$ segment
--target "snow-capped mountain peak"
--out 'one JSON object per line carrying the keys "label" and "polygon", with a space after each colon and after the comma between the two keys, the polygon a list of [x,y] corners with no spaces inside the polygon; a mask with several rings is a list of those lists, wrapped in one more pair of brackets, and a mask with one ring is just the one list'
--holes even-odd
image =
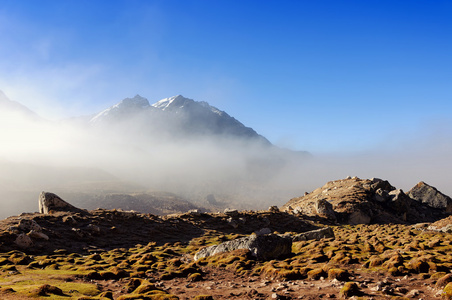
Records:
{"label": "snow-capped mountain peak", "polygon": [[137,94],[134,98],[126,98],[111,107],[106,109],[95,116],[90,120],[91,123],[95,123],[105,117],[110,117],[118,115],[125,114],[146,109],[151,107],[149,101],[145,98]]}
{"label": "snow-capped mountain peak", "polygon": [[89,121],[92,124],[102,124],[108,126],[112,125],[117,127],[126,124],[128,132],[134,128],[142,133],[148,131],[152,136],[165,135],[175,137],[191,137],[212,135],[213,136],[225,136],[238,137],[246,139],[256,139],[270,146],[270,142],[258,134],[251,128],[245,126],[237,120],[226,113],[210,105],[206,102],[200,102],[178,95],[163,99],[151,105],[145,98],[138,95],[133,98],[127,98],[115,105],[101,112]]}

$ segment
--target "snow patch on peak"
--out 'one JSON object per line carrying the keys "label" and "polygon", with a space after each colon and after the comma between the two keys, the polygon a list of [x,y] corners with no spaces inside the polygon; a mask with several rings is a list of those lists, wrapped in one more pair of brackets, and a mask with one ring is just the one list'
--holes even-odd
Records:
{"label": "snow patch on peak", "polygon": [[166,110],[168,107],[173,106],[183,106],[183,103],[188,100],[189,101],[193,101],[193,100],[186,98],[181,95],[176,95],[176,96],[165,98],[151,105],[154,107],[162,110]]}

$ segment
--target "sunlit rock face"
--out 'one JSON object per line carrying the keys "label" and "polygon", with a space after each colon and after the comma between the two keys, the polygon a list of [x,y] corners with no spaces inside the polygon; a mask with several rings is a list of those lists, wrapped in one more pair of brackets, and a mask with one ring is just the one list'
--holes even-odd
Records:
{"label": "sunlit rock face", "polygon": [[449,196],[445,195],[436,189],[435,187],[431,186],[424,182],[420,182],[413,187],[413,188],[408,191],[407,195],[412,198],[425,204],[433,208],[444,209],[448,213],[452,213],[452,200]]}
{"label": "sunlit rock face", "polygon": [[[418,192],[418,199],[414,199],[411,193],[406,194],[401,190],[394,187],[387,181],[376,178],[370,179],[362,179],[355,177],[351,178],[349,177],[345,179],[330,181],[323,186],[301,197],[294,198],[282,206],[282,210],[298,214],[302,214],[313,217],[318,217],[326,219],[332,222],[345,223],[354,225],[358,224],[381,223],[407,223],[430,222],[439,218],[443,217],[446,212],[444,207],[435,206],[430,203],[434,201],[430,197],[436,189],[424,187],[424,193]],[[434,195],[439,195],[437,191]]]}

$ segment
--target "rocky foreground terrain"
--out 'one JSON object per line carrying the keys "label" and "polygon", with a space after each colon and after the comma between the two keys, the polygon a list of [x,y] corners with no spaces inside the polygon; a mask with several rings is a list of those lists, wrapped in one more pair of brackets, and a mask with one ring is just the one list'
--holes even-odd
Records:
{"label": "rocky foreground terrain", "polygon": [[203,213],[193,210],[183,214],[160,216],[129,211],[99,209],[88,211],[74,207],[50,192],[41,194],[39,201],[40,213],[23,214],[0,221],[0,299],[228,299],[452,299],[452,218],[450,214],[450,198],[425,183],[420,183],[406,193],[379,179],[360,179],[355,177],[330,182],[315,191],[291,200],[281,208],[271,207],[266,211],[241,211],[227,209],[220,213]]}

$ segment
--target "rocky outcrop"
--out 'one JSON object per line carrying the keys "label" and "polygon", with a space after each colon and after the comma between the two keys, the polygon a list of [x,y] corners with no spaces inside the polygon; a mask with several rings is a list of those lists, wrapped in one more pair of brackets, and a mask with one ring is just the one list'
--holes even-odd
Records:
{"label": "rocky outcrop", "polygon": [[49,213],[58,211],[73,212],[85,213],[87,212],[83,210],[75,207],[62,199],[57,195],[52,193],[42,191],[39,197],[39,212],[45,214],[49,214]]}
{"label": "rocky outcrop", "polygon": [[264,235],[253,235],[229,241],[216,245],[204,248],[197,252],[194,258],[196,260],[214,255],[241,249],[250,249],[251,255],[261,260],[269,260],[285,256],[291,253],[292,239],[287,237],[282,237],[274,234]]}
{"label": "rocky outcrop", "polygon": [[407,195],[411,198],[429,206],[430,207],[444,210],[448,213],[452,213],[452,199],[439,191],[434,187],[427,184],[421,181],[408,191]]}
{"label": "rocky outcrop", "polygon": [[439,192],[433,193],[433,189],[427,190],[424,195],[435,194],[436,200],[429,200],[417,201],[412,199],[401,190],[394,187],[387,181],[378,178],[368,179],[362,179],[355,177],[349,177],[342,180],[330,181],[322,187],[304,195],[304,196],[291,199],[289,202],[282,206],[281,210],[287,212],[304,215],[311,217],[317,218],[323,222],[337,223],[354,225],[358,224],[381,223],[407,223],[430,222],[443,218],[447,201]]}

